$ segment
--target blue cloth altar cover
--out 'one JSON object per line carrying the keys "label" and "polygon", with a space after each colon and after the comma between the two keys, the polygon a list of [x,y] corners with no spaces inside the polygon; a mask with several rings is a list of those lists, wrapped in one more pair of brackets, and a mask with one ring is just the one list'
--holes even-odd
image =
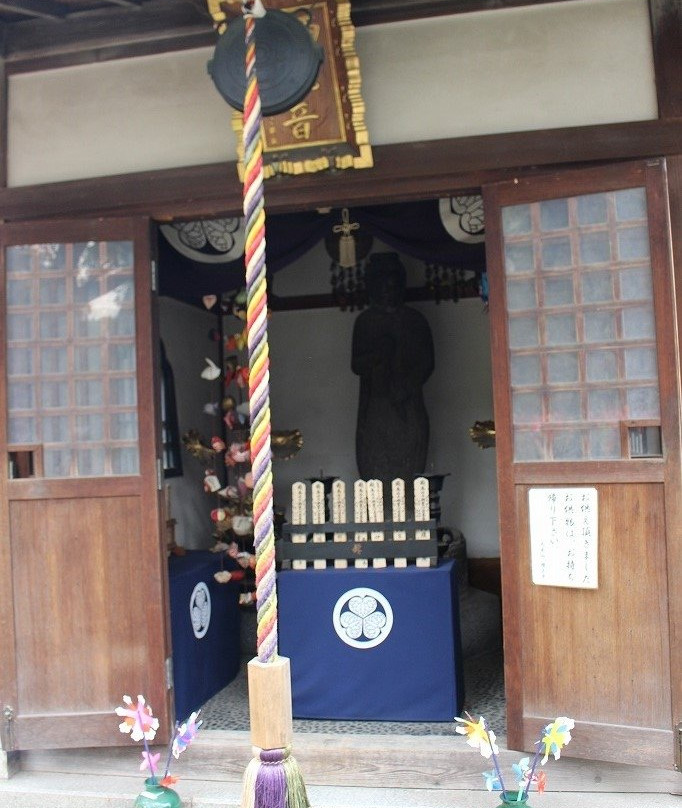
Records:
{"label": "blue cloth altar cover", "polygon": [[278,577],[279,652],[291,660],[293,716],[302,718],[409,721],[450,721],[462,711],[463,685],[458,594],[454,560],[432,568],[408,568],[296,570],[282,571]]}
{"label": "blue cloth altar cover", "polygon": [[[206,551],[189,551],[183,556],[170,556],[169,561],[169,581],[176,719],[183,720],[233,680],[240,668],[240,642],[239,583],[218,584],[214,579],[214,573],[222,569],[219,555]],[[228,558],[225,569],[234,569],[237,565]]]}

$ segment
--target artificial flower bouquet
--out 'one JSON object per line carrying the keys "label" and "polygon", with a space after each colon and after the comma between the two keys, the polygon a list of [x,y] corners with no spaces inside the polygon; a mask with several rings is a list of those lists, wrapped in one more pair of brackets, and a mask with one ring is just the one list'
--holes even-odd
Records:
{"label": "artificial flower bouquet", "polygon": [[[146,782],[149,786],[170,791],[170,786],[176,783],[178,778],[171,776],[170,771],[172,758],[178,759],[180,755],[194,740],[202,723],[198,718],[200,712],[193,712],[185,722],[176,722],[174,731],[169,742],[163,773],[159,767],[161,753],[151,753],[148,742],[153,740],[159,727],[159,720],[153,716],[152,710],[142,695],[138,695],[136,703],[129,695],[123,695],[123,705],[116,708],[115,713],[123,719],[118,729],[123,733],[129,734],[133,741],[143,741],[142,761],[139,770],[149,772]],[[158,798],[155,803],[161,808]]]}
{"label": "artificial flower bouquet", "polygon": [[544,770],[537,770],[538,761],[543,767],[551,754],[557,761],[560,757],[561,749],[571,741],[571,731],[574,727],[574,720],[566,717],[558,717],[545,727],[540,738],[535,744],[536,750],[532,761],[527,757],[523,757],[518,764],[513,764],[512,769],[515,779],[515,787],[510,789],[505,786],[498,759],[499,749],[496,743],[495,733],[489,729],[485,718],[481,716],[477,722],[466,712],[467,718],[456,717],[455,721],[459,722],[455,732],[466,736],[468,745],[478,749],[483,757],[493,761],[493,770],[483,772],[486,788],[490,791],[501,791],[504,805],[525,804],[531,787],[535,787],[538,793],[543,793],[546,785],[546,775]]}

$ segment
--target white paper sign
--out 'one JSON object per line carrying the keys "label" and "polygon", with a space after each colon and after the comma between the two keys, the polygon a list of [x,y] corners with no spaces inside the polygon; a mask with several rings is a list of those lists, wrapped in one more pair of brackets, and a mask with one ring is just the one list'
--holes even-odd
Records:
{"label": "white paper sign", "polygon": [[598,501],[596,488],[538,488],[529,490],[529,510],[532,578],[533,584],[553,586],[596,589],[598,585]]}

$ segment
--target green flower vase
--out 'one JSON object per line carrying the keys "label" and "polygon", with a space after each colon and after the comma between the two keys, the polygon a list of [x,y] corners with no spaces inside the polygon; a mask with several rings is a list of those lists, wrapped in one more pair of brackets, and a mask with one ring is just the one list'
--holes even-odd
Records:
{"label": "green flower vase", "polygon": [[172,789],[168,787],[160,785],[158,781],[150,777],[145,780],[145,785],[144,789],[136,798],[134,804],[134,808],[181,808],[182,804],[180,796]]}
{"label": "green flower vase", "polygon": [[506,791],[501,793],[500,794],[501,802],[497,808],[510,808],[510,806],[519,806],[519,808],[529,808],[527,801],[528,795],[520,800],[518,798],[518,791]]}

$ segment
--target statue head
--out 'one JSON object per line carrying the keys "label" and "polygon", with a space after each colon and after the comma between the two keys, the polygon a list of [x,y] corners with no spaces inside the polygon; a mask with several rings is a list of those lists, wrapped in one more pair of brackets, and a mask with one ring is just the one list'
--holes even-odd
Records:
{"label": "statue head", "polygon": [[370,256],[365,276],[365,282],[369,301],[371,305],[388,311],[394,310],[403,304],[406,279],[406,270],[396,253],[377,253]]}

